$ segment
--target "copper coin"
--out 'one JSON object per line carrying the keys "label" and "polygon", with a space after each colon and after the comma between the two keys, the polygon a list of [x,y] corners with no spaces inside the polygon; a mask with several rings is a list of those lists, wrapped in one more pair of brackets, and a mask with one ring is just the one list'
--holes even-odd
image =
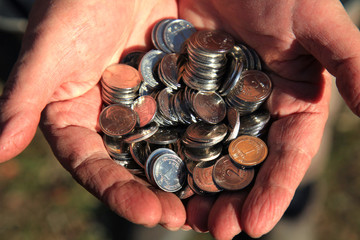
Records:
{"label": "copper coin", "polygon": [[153,120],[157,110],[157,104],[154,98],[149,95],[144,95],[146,96],[141,96],[135,100],[133,105],[132,107],[135,112],[136,112],[139,118],[139,127],[143,127],[149,123]]}
{"label": "copper coin", "polygon": [[137,120],[135,112],[129,108],[124,106],[120,104],[112,104],[103,109],[99,117],[99,124],[101,129],[106,135],[114,137],[119,137],[129,133],[133,130],[136,124]]}
{"label": "copper coin", "polygon": [[250,184],[254,177],[254,168],[240,168],[234,165],[230,159],[229,155],[225,155],[217,161],[214,167],[213,174],[213,178],[216,184],[220,187],[226,190],[239,190],[244,188]]}
{"label": "copper coin", "polygon": [[108,86],[114,87],[122,89],[131,89],[137,87],[141,82],[141,76],[138,70],[131,66],[126,64],[113,64],[106,68],[102,76],[102,81]]}
{"label": "copper coin", "polygon": [[196,165],[193,171],[193,180],[197,187],[206,192],[213,193],[219,192],[222,190],[221,189],[217,187],[213,180],[212,174],[214,166],[214,161],[211,161],[207,162],[201,162]]}
{"label": "copper coin", "polygon": [[246,135],[242,135],[231,142],[228,149],[229,155],[233,162],[242,166],[249,167],[257,165],[264,161],[267,156],[268,152],[268,148],[264,141],[257,137]]}

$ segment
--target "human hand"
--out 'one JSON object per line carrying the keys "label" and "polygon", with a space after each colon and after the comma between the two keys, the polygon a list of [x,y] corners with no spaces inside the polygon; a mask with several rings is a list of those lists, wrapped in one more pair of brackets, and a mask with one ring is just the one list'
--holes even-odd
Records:
{"label": "human hand", "polygon": [[[286,209],[295,191],[319,146],[328,111],[330,92],[330,76],[322,67],[320,63],[336,76],[340,90],[354,112],[359,114],[358,56],[359,40],[358,30],[353,26],[338,2],[306,1],[291,3],[287,1],[220,1],[182,1],[176,2],[162,1],[155,3],[150,1],[123,3],[116,1],[89,1],[85,2],[55,1],[49,6],[40,0],[36,8],[41,15],[33,14],[30,29],[25,40],[20,60],[12,74],[2,100],[1,117],[3,127],[0,140],[0,159],[4,161],[16,155],[25,148],[33,136],[43,108],[47,105],[42,115],[42,129],[61,164],[87,189],[110,206],[118,214],[135,223],[151,226],[159,223],[170,229],[177,229],[186,223],[197,231],[209,231],[218,239],[228,239],[243,230],[253,237],[262,235],[272,229]],[[110,160],[101,139],[97,122],[101,103],[98,81],[104,68],[116,61],[127,50],[150,47],[149,32],[155,21],[165,17],[184,18],[200,29],[204,27],[224,30],[253,47],[263,59],[274,86],[273,93],[268,101],[269,109],[276,120],[271,127],[268,140],[269,155],[257,177],[254,187],[250,192],[221,193],[217,198],[195,196],[187,203],[186,211],[181,201],[172,194],[153,189]]]}

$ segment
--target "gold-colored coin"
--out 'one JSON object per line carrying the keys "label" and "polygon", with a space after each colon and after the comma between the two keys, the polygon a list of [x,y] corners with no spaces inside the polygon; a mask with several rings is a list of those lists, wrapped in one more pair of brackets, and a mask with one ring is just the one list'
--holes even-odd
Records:
{"label": "gold-colored coin", "polygon": [[257,137],[245,135],[242,135],[231,142],[228,149],[231,160],[235,163],[245,167],[251,167],[259,164],[265,160],[267,156],[268,152],[268,148],[264,141]]}

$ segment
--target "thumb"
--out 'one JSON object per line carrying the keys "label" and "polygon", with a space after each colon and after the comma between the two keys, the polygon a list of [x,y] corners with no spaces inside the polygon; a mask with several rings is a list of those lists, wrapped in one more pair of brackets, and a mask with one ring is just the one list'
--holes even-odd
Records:
{"label": "thumb", "polygon": [[33,72],[35,69],[31,66],[37,63],[30,57],[21,57],[14,67],[5,86],[4,91],[0,99],[0,162],[3,162],[14,157],[23,151],[31,141],[36,131],[40,118],[41,113],[51,95],[51,92],[47,86],[40,82]]}

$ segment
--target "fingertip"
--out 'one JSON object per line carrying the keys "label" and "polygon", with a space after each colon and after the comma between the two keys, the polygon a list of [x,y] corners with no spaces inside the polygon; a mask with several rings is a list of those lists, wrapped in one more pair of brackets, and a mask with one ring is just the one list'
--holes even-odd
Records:
{"label": "fingertip", "polygon": [[162,209],[162,216],[160,222],[161,225],[165,228],[171,231],[176,231],[180,229],[185,223],[186,219],[186,211],[184,206],[182,202],[175,194],[162,191],[163,190],[155,189],[154,191],[159,199],[161,203]]}
{"label": "fingertip", "polygon": [[121,216],[130,221],[136,224],[142,225],[146,227],[154,227],[160,222],[162,214],[162,207],[160,202],[157,196],[150,190],[146,187],[140,183],[134,180],[130,180],[125,183],[117,183],[108,190],[108,194],[106,195],[105,200],[114,211]]}
{"label": "fingertip", "polygon": [[208,224],[208,218],[213,204],[216,198],[215,196],[201,196],[197,195],[197,196],[192,197],[189,201],[187,205],[187,223],[191,226],[194,231],[203,233],[209,231]]}
{"label": "fingertip", "polygon": [[6,116],[8,112],[3,109],[2,110],[0,118],[0,162],[4,162],[13,158],[22,152],[30,143],[34,136],[36,132],[40,117],[40,114],[29,110],[16,113],[15,114],[11,113]]}

